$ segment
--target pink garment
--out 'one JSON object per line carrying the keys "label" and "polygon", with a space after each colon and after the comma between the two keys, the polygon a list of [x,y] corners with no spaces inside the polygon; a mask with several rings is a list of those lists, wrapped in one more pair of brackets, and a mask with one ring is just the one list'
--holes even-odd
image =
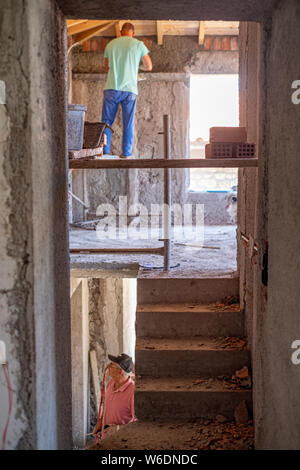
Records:
{"label": "pink garment", "polygon": [[106,388],[104,408],[103,427],[107,425],[118,424],[127,424],[136,420],[134,413],[134,391],[135,385],[133,380],[129,377],[125,383],[117,390],[114,389],[114,382],[111,378],[109,381]]}

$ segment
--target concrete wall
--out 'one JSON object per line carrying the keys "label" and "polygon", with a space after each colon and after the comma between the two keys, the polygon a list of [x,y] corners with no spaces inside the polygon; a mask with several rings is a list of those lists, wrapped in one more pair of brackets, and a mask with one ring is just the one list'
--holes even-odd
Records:
{"label": "concrete wall", "polygon": [[[199,74],[222,73],[238,73],[238,51],[212,51],[203,49],[203,45],[199,45],[197,36],[169,36],[165,35],[163,39],[163,45],[157,45],[157,37],[151,37],[144,38],[140,37],[136,38],[140,40],[146,39],[146,44],[149,50],[153,65],[152,73],[186,73]],[[103,51],[95,52],[85,52],[80,46],[73,49],[72,54],[72,67],[73,73],[105,73],[104,60],[104,56]],[[111,40],[113,38],[107,38],[103,41]]]}
{"label": "concrete wall", "polygon": [[86,436],[88,432],[88,420],[89,364],[89,298],[88,279],[84,279],[71,277],[70,289],[71,299],[71,346],[72,350],[71,354],[72,376],[72,396],[71,400],[72,406],[72,430],[73,446],[76,448],[84,448],[86,441]]}
{"label": "concrete wall", "polygon": [[[240,80],[239,84],[240,102],[240,125],[246,127],[248,142],[255,143],[258,151],[259,135],[259,85],[260,63],[260,43],[261,39],[260,32],[261,26],[257,23],[240,23]],[[244,168],[246,169],[239,169],[238,206],[238,232],[253,240],[257,238],[257,197],[258,169]],[[240,285],[240,299],[241,305],[245,312],[245,321],[246,331],[249,347],[252,348],[253,322],[254,278],[257,263],[257,254],[251,251],[251,247],[246,247],[239,235],[238,237],[238,258]],[[257,155],[260,156],[259,150]]]}
{"label": "concrete wall", "polygon": [[[7,441],[7,448],[38,449],[67,448],[71,446],[71,381],[69,300],[67,295],[69,282],[68,277],[67,234],[65,115],[65,63],[64,22],[55,2],[50,0],[25,2],[18,0],[6,1],[0,0],[0,46],[1,50],[0,77],[6,84],[6,105],[1,105],[0,144],[0,254],[1,258],[0,293],[0,339],[5,341],[7,348],[7,357],[12,379],[14,405]],[[7,415],[7,390],[0,370],[0,435]]]}
{"label": "concrete wall", "polygon": [[268,238],[269,254],[269,262],[268,266],[269,278],[267,293],[258,279],[258,289],[257,307],[254,326],[255,344],[254,377],[255,381],[254,400],[256,447],[267,449],[299,449],[300,435],[300,401],[299,397],[300,381],[300,367],[291,363],[291,343],[296,339],[300,339],[299,305],[300,253],[299,235],[300,229],[300,216],[299,183],[300,167],[299,150],[300,106],[292,103],[292,82],[300,77],[299,51],[300,47],[300,9],[298,0],[285,0],[280,3],[273,16],[272,24],[266,26],[263,36],[263,45],[262,66],[265,72],[263,84],[263,94],[261,106],[263,116],[261,146],[262,157],[263,161],[259,169],[260,176],[259,191],[263,197],[259,204],[258,235],[262,248]]}

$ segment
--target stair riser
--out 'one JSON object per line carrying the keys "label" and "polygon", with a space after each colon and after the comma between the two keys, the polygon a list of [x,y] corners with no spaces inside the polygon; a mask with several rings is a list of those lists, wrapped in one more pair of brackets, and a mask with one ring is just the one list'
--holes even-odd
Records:
{"label": "stair riser", "polygon": [[244,336],[244,330],[243,326],[244,318],[242,312],[209,312],[205,313],[173,312],[137,312],[136,321],[136,332],[137,338],[142,337],[166,338],[183,337],[208,336],[235,336],[240,337]]}
{"label": "stair riser", "polygon": [[142,350],[136,349],[136,375],[159,376],[175,377],[182,376],[189,376],[197,378],[198,376],[207,377],[215,377],[221,375],[232,375],[237,370],[246,365],[250,366],[250,355],[248,350],[237,351],[237,350],[224,351],[206,350],[161,350],[157,351],[153,350]]}
{"label": "stair riser", "polygon": [[233,418],[235,408],[245,399],[248,406],[248,410],[252,412],[252,395],[251,391],[246,390],[235,392],[212,392],[208,391],[194,392],[178,392],[172,391],[165,392],[161,391],[135,391],[135,413],[139,420],[146,421],[187,421],[196,418],[213,418],[217,415],[220,414],[229,418]]}
{"label": "stair riser", "polygon": [[192,302],[207,303],[219,301],[227,296],[235,295],[239,294],[239,279],[222,278],[218,279],[139,279],[137,285],[137,296],[138,304],[177,303]]}

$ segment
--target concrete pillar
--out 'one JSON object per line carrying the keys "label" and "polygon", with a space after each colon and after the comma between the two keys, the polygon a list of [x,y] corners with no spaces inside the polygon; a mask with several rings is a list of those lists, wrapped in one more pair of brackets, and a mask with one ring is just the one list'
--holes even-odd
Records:
{"label": "concrete pillar", "polygon": [[88,431],[88,424],[87,420],[88,416],[88,378],[89,356],[89,320],[88,316],[89,312],[88,307],[89,296],[88,289],[88,283],[87,279],[71,278],[71,333],[72,355],[72,424],[73,446],[80,448],[84,448],[86,441],[86,435]]}
{"label": "concrete pillar", "polygon": [[123,352],[124,352],[132,357],[134,362],[135,352],[135,340],[136,336],[135,331],[135,319],[136,315],[137,295],[137,279],[129,279],[123,279]]}
{"label": "concrete pillar", "polygon": [[[21,0],[0,0],[0,45],[1,51],[0,76],[6,85],[5,103],[1,106],[0,157],[0,208],[1,212],[0,229],[1,280],[0,287],[0,339],[5,341],[14,394],[14,405],[7,438],[7,449],[46,449],[71,448],[71,358],[69,300],[69,268],[67,228],[66,91],[66,69],[65,65],[66,35],[64,18],[55,0],[32,0],[25,2]],[[0,387],[0,403],[7,403],[7,391],[1,378]],[[0,433],[7,409],[1,410]]]}

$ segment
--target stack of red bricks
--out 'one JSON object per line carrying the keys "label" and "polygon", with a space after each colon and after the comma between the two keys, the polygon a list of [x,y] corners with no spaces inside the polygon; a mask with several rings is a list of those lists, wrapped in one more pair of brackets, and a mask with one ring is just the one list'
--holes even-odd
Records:
{"label": "stack of red bricks", "polygon": [[255,144],[247,143],[247,135],[246,128],[242,127],[212,127],[210,130],[210,143],[205,146],[205,158],[251,158],[255,157]]}
{"label": "stack of red bricks", "polygon": [[[239,51],[238,36],[213,36],[207,35],[204,40],[204,44],[200,46],[197,43],[195,37],[195,47],[199,47],[205,51]],[[82,52],[104,52],[106,45],[114,38],[110,38],[104,37],[96,36],[82,43]],[[151,51],[155,43],[156,45],[156,39],[149,37],[143,37],[139,39],[141,39],[149,50]],[[68,41],[68,48],[73,44],[73,40],[71,36],[69,36]]]}

